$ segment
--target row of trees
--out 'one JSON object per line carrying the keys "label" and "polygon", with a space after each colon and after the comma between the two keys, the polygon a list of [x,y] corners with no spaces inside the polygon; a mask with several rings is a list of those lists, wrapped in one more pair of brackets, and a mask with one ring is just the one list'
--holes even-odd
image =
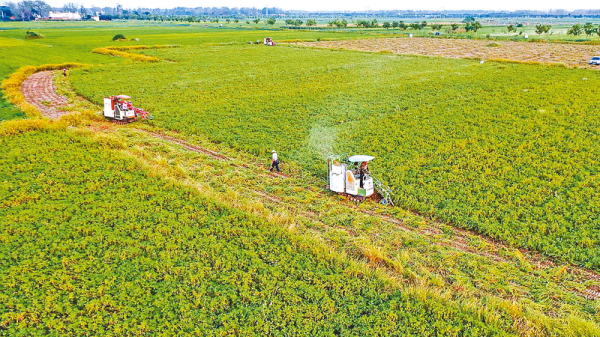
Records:
{"label": "row of trees", "polygon": [[22,1],[17,3],[13,2],[8,2],[7,5],[12,13],[16,20],[21,20],[28,21],[33,19],[37,17],[47,17],[51,8],[48,4],[43,1]]}
{"label": "row of trees", "polygon": [[[304,23],[302,20],[298,19],[286,19],[285,21],[286,25],[295,26],[300,26]],[[315,19],[308,19],[306,22],[306,26],[316,26],[316,24],[317,24]]]}
{"label": "row of trees", "polygon": [[598,35],[600,38],[600,25],[597,29],[592,23],[585,23],[584,25],[576,24],[567,30],[567,34],[577,36],[581,35],[585,33],[588,37],[592,35]]}
{"label": "row of trees", "polygon": [[[600,26],[596,27],[591,23],[585,23],[584,25],[576,24],[571,27],[567,30],[567,34],[577,36],[585,34],[586,36],[596,35],[600,36]],[[544,34],[548,34],[553,26],[549,25],[545,25],[539,24],[535,26],[535,33],[539,35]],[[508,32],[516,32],[517,28],[510,24],[507,28]]]}

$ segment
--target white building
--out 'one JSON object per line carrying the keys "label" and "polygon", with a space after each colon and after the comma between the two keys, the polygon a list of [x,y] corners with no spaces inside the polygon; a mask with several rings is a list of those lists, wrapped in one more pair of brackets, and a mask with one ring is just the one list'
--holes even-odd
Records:
{"label": "white building", "polygon": [[78,13],[57,12],[54,12],[50,11],[49,14],[49,19],[52,20],[80,20],[82,19],[80,14]]}

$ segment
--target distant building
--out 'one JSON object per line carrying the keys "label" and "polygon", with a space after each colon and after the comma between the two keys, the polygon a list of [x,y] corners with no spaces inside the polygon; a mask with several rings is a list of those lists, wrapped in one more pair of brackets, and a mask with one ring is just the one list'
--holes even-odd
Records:
{"label": "distant building", "polygon": [[58,12],[54,12],[50,11],[49,14],[49,20],[81,20],[82,18],[80,14],[78,13]]}

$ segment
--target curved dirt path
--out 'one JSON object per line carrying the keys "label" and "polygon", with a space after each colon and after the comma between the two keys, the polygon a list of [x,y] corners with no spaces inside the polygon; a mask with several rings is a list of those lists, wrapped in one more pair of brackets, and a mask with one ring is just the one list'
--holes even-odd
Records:
{"label": "curved dirt path", "polygon": [[65,97],[57,93],[56,88],[53,82],[54,72],[52,71],[43,71],[31,75],[23,82],[21,90],[27,102],[33,105],[44,114],[43,115],[52,119],[56,119],[69,112],[66,111],[62,111],[61,108],[68,106],[68,99]]}

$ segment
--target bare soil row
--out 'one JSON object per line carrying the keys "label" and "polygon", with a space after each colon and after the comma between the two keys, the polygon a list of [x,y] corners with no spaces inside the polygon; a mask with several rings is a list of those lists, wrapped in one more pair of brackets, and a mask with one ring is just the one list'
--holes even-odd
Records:
{"label": "bare soil row", "polygon": [[507,60],[526,63],[563,64],[570,67],[591,68],[598,68],[587,64],[592,56],[600,56],[600,45],[563,44],[557,43],[542,43],[504,41],[500,42],[485,40],[427,38],[383,38],[381,39],[367,39],[336,41],[304,42],[299,44],[307,46],[314,46],[328,48],[339,48],[379,52],[386,51],[398,54],[421,55],[454,58],[469,58],[485,60]]}

